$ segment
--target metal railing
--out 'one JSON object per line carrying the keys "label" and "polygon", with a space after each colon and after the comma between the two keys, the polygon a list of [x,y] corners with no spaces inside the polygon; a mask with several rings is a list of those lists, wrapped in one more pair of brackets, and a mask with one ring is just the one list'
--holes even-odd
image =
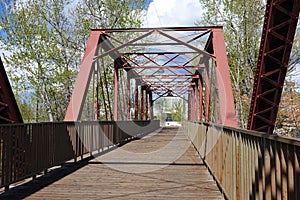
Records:
{"label": "metal railing", "polygon": [[191,140],[203,161],[204,161],[223,191],[225,196],[230,199],[300,199],[300,141],[296,139],[283,137],[256,132],[220,126],[212,124],[193,122],[186,122],[184,126]]}
{"label": "metal railing", "polygon": [[78,157],[82,159],[84,155],[89,153],[92,155],[94,151],[100,152],[113,146],[120,144],[138,136],[149,133],[159,128],[159,121],[130,121],[120,121],[116,122],[110,121],[108,122],[69,122],[47,123],[23,124],[0,125],[0,157],[1,161],[0,166],[1,174],[0,187],[5,187],[6,191],[10,184],[17,182],[29,177],[34,177],[38,174],[54,166],[62,164],[73,159],[77,161]]}

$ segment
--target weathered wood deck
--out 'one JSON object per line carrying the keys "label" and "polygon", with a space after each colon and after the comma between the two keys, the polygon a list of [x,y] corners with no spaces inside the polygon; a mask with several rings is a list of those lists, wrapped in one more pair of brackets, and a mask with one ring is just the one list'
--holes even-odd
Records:
{"label": "weathered wood deck", "polygon": [[222,195],[218,189],[207,169],[198,157],[197,153],[191,145],[186,135],[179,129],[163,129],[158,133],[153,133],[139,140],[135,140],[96,158],[89,160],[80,162],[76,165],[69,166],[52,173],[23,186],[12,190],[0,198],[7,198],[16,199],[20,198],[35,199],[223,199]]}

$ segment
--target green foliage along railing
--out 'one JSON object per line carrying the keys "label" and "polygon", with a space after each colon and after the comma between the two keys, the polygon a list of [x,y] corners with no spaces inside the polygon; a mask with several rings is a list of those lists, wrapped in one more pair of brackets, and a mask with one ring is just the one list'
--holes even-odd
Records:
{"label": "green foliage along railing", "polygon": [[159,121],[130,121],[122,121],[114,122],[111,121],[107,122],[72,122],[50,123],[23,124],[3,125],[0,126],[0,157],[1,161],[0,166],[1,174],[0,187],[4,187],[8,188],[9,185],[16,182],[35,175],[54,166],[62,164],[73,159],[76,161],[78,157],[84,158],[82,156],[88,153],[92,155],[94,151],[100,152],[108,148],[122,143],[137,136],[149,133],[159,128]]}
{"label": "green foliage along railing", "polygon": [[199,154],[206,164],[223,190],[226,196],[231,199],[300,199],[300,141],[296,139],[288,138],[245,130],[237,129],[210,124],[202,123],[186,122],[185,127],[186,131]]}

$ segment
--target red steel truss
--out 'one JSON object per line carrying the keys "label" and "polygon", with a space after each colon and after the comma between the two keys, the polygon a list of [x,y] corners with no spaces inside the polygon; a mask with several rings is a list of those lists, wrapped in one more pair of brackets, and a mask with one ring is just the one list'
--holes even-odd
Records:
{"label": "red steel truss", "polygon": [[23,123],[22,117],[21,115],[18,107],[13,93],[7,76],[1,59],[0,57],[0,124],[17,123]]}
{"label": "red steel truss", "polygon": [[[177,27],[173,28],[150,28],[128,29],[103,29],[92,30],[90,36],[74,89],[64,121],[73,121],[80,120],[89,113],[94,121],[104,116],[108,120],[149,119],[153,118],[153,102],[162,97],[172,97],[176,96],[185,99],[190,106],[189,116],[191,120],[203,121],[214,121],[228,126],[237,127],[233,98],[222,27]],[[88,106],[88,104],[97,106]]]}
{"label": "red steel truss", "polygon": [[[147,119],[153,119],[153,105],[160,97],[180,97],[188,103],[188,119],[198,121],[215,122],[233,127],[237,127],[233,97],[229,74],[222,27],[194,27],[107,29],[95,29],[91,32],[72,95],[65,117],[65,121],[74,121],[88,119],[98,120]],[[268,0],[266,10],[261,43],[255,78],[248,122],[248,129],[264,132],[271,134],[273,131],[286,72],[300,10],[300,0]],[[19,123],[23,122],[2,63],[0,58],[0,123]]]}
{"label": "red steel truss", "polygon": [[272,134],[277,114],[283,86],[286,74],[296,28],[299,16],[300,4],[300,0],[268,0],[266,10],[261,42],[255,78],[251,104],[248,122],[248,129]]}

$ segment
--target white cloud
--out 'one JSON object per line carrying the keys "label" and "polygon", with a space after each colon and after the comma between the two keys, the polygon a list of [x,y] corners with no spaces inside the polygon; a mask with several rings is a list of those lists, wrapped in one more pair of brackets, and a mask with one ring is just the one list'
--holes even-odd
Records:
{"label": "white cloud", "polygon": [[188,26],[194,26],[196,20],[200,19],[202,14],[202,10],[199,0],[184,0],[186,1],[178,0],[155,0],[150,3],[147,13],[144,19],[143,26],[146,27],[165,27]]}

